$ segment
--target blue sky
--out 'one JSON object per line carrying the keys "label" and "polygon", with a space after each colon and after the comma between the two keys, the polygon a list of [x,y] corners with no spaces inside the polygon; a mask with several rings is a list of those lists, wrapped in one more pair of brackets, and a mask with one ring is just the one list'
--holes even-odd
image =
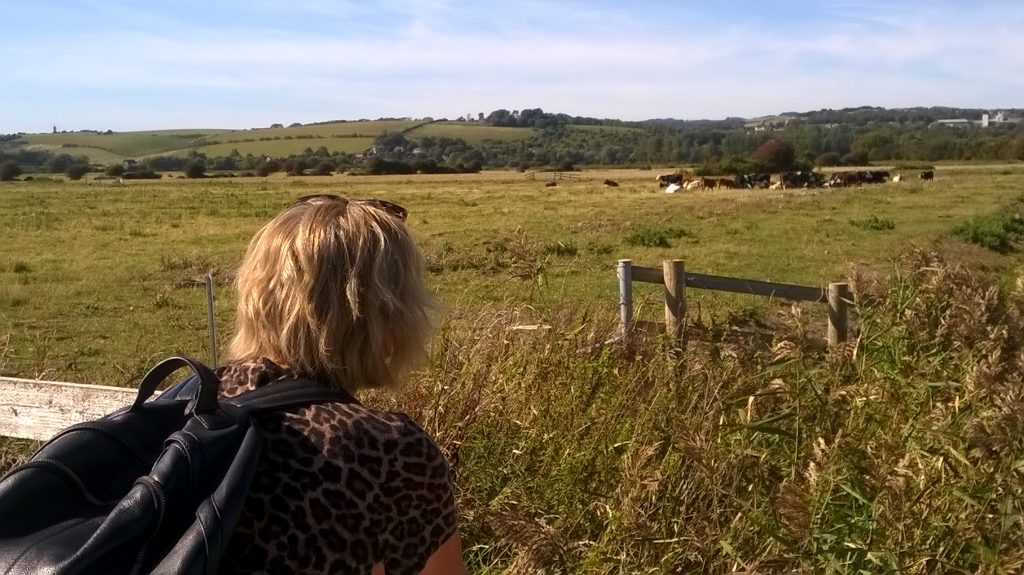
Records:
{"label": "blue sky", "polygon": [[1018,0],[932,1],[819,0],[745,1],[561,0],[510,2],[454,0],[226,0],[169,2],[112,0],[27,0],[5,4],[0,53],[7,65],[0,81],[0,133],[48,131],[54,123],[61,129],[249,128],[281,123],[384,117],[454,117],[497,109],[541,108],[554,112],[623,119],[752,117],[788,111],[866,105],[894,106],[939,105],[989,108],[1024,107],[1024,3]]}

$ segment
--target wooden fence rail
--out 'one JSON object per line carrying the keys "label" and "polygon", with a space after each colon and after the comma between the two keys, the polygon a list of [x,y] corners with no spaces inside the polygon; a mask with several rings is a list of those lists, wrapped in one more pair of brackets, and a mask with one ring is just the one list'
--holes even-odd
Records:
{"label": "wooden fence rail", "polygon": [[85,421],[95,419],[131,404],[136,398],[137,390],[133,388],[114,387],[2,377],[0,381],[0,436],[39,440],[47,439],[63,428]]}
{"label": "wooden fence rail", "polygon": [[819,303],[828,302],[828,344],[833,346],[846,341],[848,329],[848,314],[849,290],[847,284],[840,282],[830,283],[826,289],[814,287],[686,272],[684,262],[680,260],[665,260],[661,269],[633,266],[631,260],[625,259],[618,262],[617,270],[620,298],[620,323],[623,337],[628,337],[633,325],[632,312],[632,282],[660,284],[664,286],[666,331],[681,345],[685,342],[685,321],[686,311],[685,288],[692,288],[720,291]]}

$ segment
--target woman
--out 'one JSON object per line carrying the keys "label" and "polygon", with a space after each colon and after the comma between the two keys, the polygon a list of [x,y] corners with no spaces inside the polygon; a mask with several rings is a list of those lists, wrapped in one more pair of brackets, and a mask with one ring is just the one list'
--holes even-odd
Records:
{"label": "woman", "polygon": [[[322,404],[261,416],[259,423],[266,442],[257,475],[221,567],[221,573],[283,573],[465,574],[450,475],[446,459],[428,435],[406,415],[370,409],[354,402]],[[302,198],[276,216],[253,236],[237,277],[238,298],[235,334],[229,350],[229,363],[220,370],[223,396],[230,397],[285,378],[308,377],[349,392],[396,386],[424,355],[430,329],[429,312],[433,302],[422,283],[422,258],[404,222],[407,212],[398,205],[378,200],[350,200],[336,196],[320,195]]]}

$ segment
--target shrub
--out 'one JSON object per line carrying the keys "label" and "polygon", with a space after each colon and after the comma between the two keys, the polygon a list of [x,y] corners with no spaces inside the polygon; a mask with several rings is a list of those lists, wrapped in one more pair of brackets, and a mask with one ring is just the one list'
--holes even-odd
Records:
{"label": "shrub", "polygon": [[68,179],[78,181],[89,171],[89,165],[80,163],[71,165],[65,170],[65,174]]}
{"label": "shrub", "polygon": [[827,152],[829,153],[824,153],[818,156],[814,162],[816,166],[823,167],[833,167],[842,165],[842,161],[840,155],[834,152]]}
{"label": "shrub", "polygon": [[106,167],[104,171],[105,175],[119,177],[123,175],[126,171],[122,164],[115,164]]}
{"label": "shrub", "polygon": [[123,174],[123,179],[160,179],[161,175],[155,172],[147,170],[141,171],[130,171]]}
{"label": "shrub", "polygon": [[757,148],[750,157],[763,171],[776,172],[787,171],[793,169],[796,161],[796,157],[795,148],[792,143],[784,140],[772,138],[766,141]]}
{"label": "shrub", "polygon": [[888,218],[871,215],[870,217],[858,220],[856,219],[851,219],[850,224],[863,229],[879,231],[893,230],[895,227],[895,223]]}
{"label": "shrub", "polygon": [[8,160],[0,164],[0,181],[11,181],[21,175],[22,171],[18,163],[13,160]]}
{"label": "shrub", "polygon": [[677,239],[683,237],[693,237],[690,233],[681,228],[668,227],[666,228],[646,228],[640,229],[630,234],[626,239],[626,243],[633,246],[646,247],[661,247],[659,248],[671,247],[670,239]]}
{"label": "shrub", "polygon": [[323,161],[316,165],[313,171],[313,175],[324,176],[330,176],[334,170],[334,166],[329,162]]}
{"label": "shrub", "polygon": [[561,257],[573,257],[577,255],[579,251],[575,243],[568,241],[558,241],[545,244],[543,248],[543,253],[546,255],[553,255]]}
{"label": "shrub", "polygon": [[191,160],[184,165],[183,172],[186,177],[192,179],[205,177],[206,166],[201,161]]}
{"label": "shrub", "polygon": [[1024,239],[1024,219],[1019,211],[1008,214],[998,214],[978,216],[954,229],[954,233],[966,241],[1000,253],[1007,253],[1013,250],[1014,244]]}

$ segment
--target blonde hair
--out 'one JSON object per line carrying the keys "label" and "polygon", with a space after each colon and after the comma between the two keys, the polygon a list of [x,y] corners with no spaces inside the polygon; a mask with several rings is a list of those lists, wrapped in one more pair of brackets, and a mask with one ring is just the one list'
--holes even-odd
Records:
{"label": "blonde hair", "polygon": [[337,198],[322,198],[298,203],[281,212],[259,230],[252,239],[237,276],[238,301],[234,337],[228,349],[228,360],[243,361],[264,357],[299,375],[320,379],[350,391],[397,385],[424,355],[431,328],[429,313],[435,302],[422,284],[423,259],[403,221],[375,205]]}

